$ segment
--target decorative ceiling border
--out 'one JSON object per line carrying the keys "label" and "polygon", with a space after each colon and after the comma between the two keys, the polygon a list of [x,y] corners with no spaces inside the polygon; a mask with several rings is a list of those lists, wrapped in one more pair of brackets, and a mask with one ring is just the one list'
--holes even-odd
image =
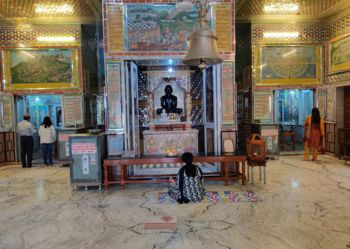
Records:
{"label": "decorative ceiling border", "polygon": [[[50,45],[57,46],[76,46],[80,45],[81,41],[81,29],[80,25],[36,25],[26,24],[24,25],[0,25],[0,47],[21,47],[46,46]],[[51,42],[49,45],[48,42],[42,43],[43,42],[38,42],[37,37],[39,36],[70,36],[74,37],[74,41],[70,42],[61,43],[57,43]]]}
{"label": "decorative ceiling border", "polygon": [[[319,42],[326,41],[329,35],[328,33],[328,29],[322,25],[316,25],[298,24],[294,25],[268,24],[252,24],[252,43],[262,42],[271,43],[284,43],[307,42]],[[295,39],[268,39],[263,37],[264,32],[299,32],[300,36]]]}

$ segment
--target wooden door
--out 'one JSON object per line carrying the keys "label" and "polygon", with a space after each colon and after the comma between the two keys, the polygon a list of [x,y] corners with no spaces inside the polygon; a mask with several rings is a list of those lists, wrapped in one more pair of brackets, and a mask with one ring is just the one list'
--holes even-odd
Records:
{"label": "wooden door", "polygon": [[5,162],[6,160],[6,155],[5,140],[5,136],[3,132],[1,132],[0,135],[0,163]]}
{"label": "wooden door", "polygon": [[7,132],[5,133],[6,151],[6,161],[9,162],[15,161],[15,147],[14,132]]}
{"label": "wooden door", "polygon": [[350,87],[345,87],[344,90],[344,128],[350,128]]}

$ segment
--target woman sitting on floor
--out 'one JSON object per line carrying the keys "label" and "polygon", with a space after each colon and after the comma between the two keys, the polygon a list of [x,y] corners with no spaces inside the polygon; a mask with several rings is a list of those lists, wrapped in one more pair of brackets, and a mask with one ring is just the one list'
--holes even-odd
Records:
{"label": "woman sitting on floor", "polygon": [[170,183],[169,190],[168,192],[171,197],[177,200],[177,202],[181,204],[184,203],[195,202],[199,202],[203,200],[205,193],[204,183],[202,170],[197,166],[193,164],[193,154],[188,152],[187,152],[182,155],[182,159],[186,164],[180,169],[176,178],[176,181],[171,178],[169,179]]}

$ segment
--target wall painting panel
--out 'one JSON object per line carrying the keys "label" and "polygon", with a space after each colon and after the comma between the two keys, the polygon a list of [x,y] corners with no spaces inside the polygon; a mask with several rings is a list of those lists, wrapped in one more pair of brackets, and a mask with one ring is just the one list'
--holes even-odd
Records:
{"label": "wall painting panel", "polygon": [[83,96],[81,95],[64,95],[63,98],[63,111],[64,123],[64,127],[74,127],[78,125],[82,125],[84,124],[83,105]]}
{"label": "wall painting panel", "polygon": [[276,85],[286,84],[299,85],[297,84],[305,85],[320,84],[321,82],[322,69],[321,64],[321,46],[300,45],[298,46],[257,46],[255,49],[255,59],[254,63],[255,71],[255,79],[256,85]]}
{"label": "wall painting panel", "polygon": [[12,110],[13,104],[12,106],[13,98],[11,95],[6,95],[0,94],[0,131],[7,131],[12,129],[13,127],[12,119],[13,113],[13,108]]}
{"label": "wall painting panel", "polygon": [[7,130],[11,130],[13,127],[12,119],[13,119],[12,99],[13,97],[8,95],[4,95],[3,98],[3,108],[4,116],[3,114],[4,120],[4,128]]}
{"label": "wall painting panel", "polygon": [[334,87],[330,87],[332,88],[327,88],[326,105],[326,110],[325,121],[330,122],[336,122],[336,88]]}
{"label": "wall painting panel", "polygon": [[107,105],[108,108],[107,113],[107,128],[110,130],[114,130],[123,129],[122,110],[123,103],[122,99],[121,76],[121,63],[108,63],[106,66],[106,83]]}
{"label": "wall painting panel", "polygon": [[317,95],[318,101],[317,99],[318,104],[318,108],[320,112],[322,118],[326,117],[325,116],[326,108],[327,92],[326,89],[318,89],[317,91]]}
{"label": "wall painting panel", "polygon": [[11,50],[2,50],[4,61],[3,69],[4,71],[3,82],[4,90],[17,90],[21,89],[25,90],[36,89],[40,90],[45,89],[66,89],[79,88],[79,71],[78,66],[79,62],[78,49],[11,49]]}
{"label": "wall painting panel", "polygon": [[350,36],[348,35],[346,36],[341,36],[334,39],[330,41],[329,46],[329,72],[332,73],[341,72],[343,71],[350,70]]}
{"label": "wall painting panel", "polygon": [[229,3],[221,3],[223,4],[218,4],[214,5],[216,14],[216,35],[218,39],[217,41],[217,45],[218,51],[230,51],[234,50],[232,47],[231,16],[231,4]]}
{"label": "wall painting panel", "polygon": [[107,38],[108,50],[111,51],[123,51],[124,49],[123,34],[123,6],[119,4],[111,4],[107,5]]}
{"label": "wall painting panel", "polygon": [[187,48],[187,39],[195,27],[198,17],[196,9],[194,6],[186,10],[182,10],[173,5],[163,5],[159,6],[144,4],[146,5],[127,5],[124,24],[125,39],[124,43],[127,51],[165,51],[185,51]]}
{"label": "wall painting panel", "polygon": [[254,108],[253,112],[254,122],[269,123],[272,121],[272,92],[269,90],[255,90],[254,93]]}
{"label": "wall painting panel", "polygon": [[234,95],[233,74],[233,66],[232,62],[224,62],[222,65],[222,124],[226,127],[230,127],[231,129],[234,125],[234,107],[235,109],[234,103],[235,103],[234,99]]}

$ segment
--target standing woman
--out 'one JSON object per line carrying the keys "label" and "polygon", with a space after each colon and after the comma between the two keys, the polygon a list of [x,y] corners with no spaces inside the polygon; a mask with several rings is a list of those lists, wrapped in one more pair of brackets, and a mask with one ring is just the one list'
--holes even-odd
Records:
{"label": "standing woman", "polygon": [[320,114],[318,108],[317,109],[316,107],[312,109],[312,115],[309,115],[306,119],[304,125],[304,158],[305,160],[309,160],[309,148],[312,147],[313,149],[313,154],[312,159],[313,161],[317,160],[319,146],[323,144],[324,134],[325,136],[324,125],[322,118],[321,120]]}
{"label": "standing woman", "polygon": [[52,123],[50,117],[46,116],[44,119],[42,124],[39,129],[40,143],[42,147],[44,160],[44,163],[48,166],[49,164],[52,165],[52,150],[53,144],[56,140],[56,133],[55,128]]}

